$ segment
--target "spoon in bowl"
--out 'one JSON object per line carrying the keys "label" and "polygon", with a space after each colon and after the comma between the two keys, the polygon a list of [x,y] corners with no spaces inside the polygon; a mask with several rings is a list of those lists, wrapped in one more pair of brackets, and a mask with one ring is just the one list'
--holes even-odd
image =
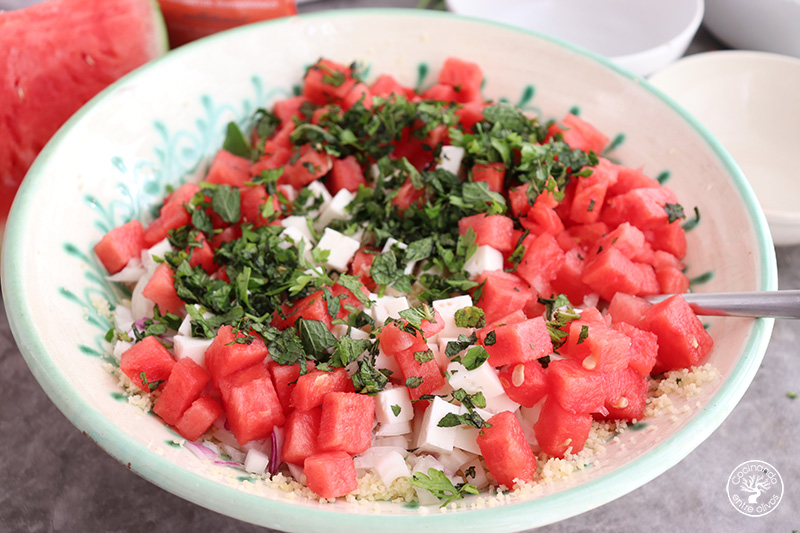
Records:
{"label": "spoon in bowl", "polygon": [[[682,295],[697,315],[714,316],[741,317],[768,317],[794,319],[800,319],[800,290],[783,290],[779,291],[767,291],[724,293],[687,293]],[[656,295],[643,298],[651,303],[657,303],[674,295]]]}

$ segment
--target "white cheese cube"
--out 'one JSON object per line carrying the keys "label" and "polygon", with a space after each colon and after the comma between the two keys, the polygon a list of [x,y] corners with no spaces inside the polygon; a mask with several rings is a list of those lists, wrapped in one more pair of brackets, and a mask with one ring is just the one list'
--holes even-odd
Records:
{"label": "white cheese cube", "polygon": [[440,350],[440,346],[438,342],[429,342],[428,345],[429,349],[433,352],[434,358],[441,371],[444,371],[449,363],[450,362],[449,358],[445,355],[444,351]]}
{"label": "white cheese cube", "polygon": [[486,398],[494,397],[505,393],[496,371],[487,361],[473,370],[467,370],[460,362],[452,362],[447,366],[448,378],[451,386],[455,389],[463,389],[470,394],[474,394],[481,391]]}
{"label": "white cheese cube", "polygon": [[410,420],[405,422],[397,422],[389,424],[380,424],[375,431],[375,435],[381,437],[390,437],[407,435],[412,432],[412,425]]}
{"label": "white cheese cube", "polygon": [[411,474],[403,456],[399,453],[395,451],[390,451],[377,459],[373,466],[373,470],[388,488],[394,480],[401,477],[409,477]]}
{"label": "white cheese cube", "polygon": [[135,286],[131,298],[131,314],[134,321],[153,316],[154,302],[145,297],[142,293],[145,287],[152,277],[152,272],[146,272],[140,279]]}
{"label": "white cheese cube", "polygon": [[337,193],[325,207],[321,211],[315,222],[315,228],[319,231],[328,226],[331,221],[339,219],[344,220],[349,219],[351,215],[345,208],[354,200],[355,195],[346,189],[340,189]]}
{"label": "white cheese cube", "polygon": [[148,249],[142,250],[141,257],[142,265],[151,273],[155,271],[159,264],[155,259],[156,258],[162,259],[166,253],[172,251],[172,248],[167,237],[161,241]]}
{"label": "white cheese cube", "polygon": [[454,442],[454,447],[475,454],[480,454],[481,452],[476,440],[479,435],[479,431],[476,427],[460,426],[458,429]]}
{"label": "white cheese cube", "polygon": [[340,339],[348,334],[353,340],[370,340],[370,334],[358,328],[352,327],[345,324],[336,324],[331,329],[332,334],[338,339]]}
{"label": "white cheese cube", "polygon": [[533,424],[529,424],[526,418],[522,414],[519,408],[514,414],[520,424],[522,430],[527,442],[530,444],[535,444],[537,443],[535,435],[533,428]]}
{"label": "white cheese cube", "polygon": [[393,356],[390,356],[384,353],[383,350],[379,350],[379,352],[375,359],[375,363],[374,365],[376,369],[380,370],[384,369],[390,371],[392,375],[396,377],[400,375],[400,369],[398,364]]}
{"label": "white cheese cube", "polygon": [[[188,337],[192,336],[191,330],[191,326],[192,318],[188,313],[184,318],[182,322],[177,331],[177,335],[182,335]],[[208,319],[214,316],[213,313],[206,312],[202,314],[202,318]],[[191,304],[196,310],[200,311],[200,306],[196,304]]]}
{"label": "white cheese cube", "polygon": [[488,245],[478,246],[476,251],[464,265],[464,269],[470,274],[470,278],[475,278],[483,272],[487,270],[502,270],[504,264],[503,253]]}
{"label": "white cheese cube", "polygon": [[252,449],[248,451],[244,461],[244,467],[246,471],[257,474],[264,474],[269,463],[269,456],[265,454],[261,451],[256,449]]}
{"label": "white cheese cube", "polygon": [[442,147],[440,156],[441,160],[437,167],[437,168],[446,170],[458,176],[463,157],[465,153],[464,149],[461,147],[446,145]]}
{"label": "white cheese cube", "polygon": [[204,366],[205,353],[213,341],[213,339],[204,339],[189,337],[182,335],[176,335],[173,337],[174,351],[177,360],[185,358],[190,358],[196,362],[199,366]]}
{"label": "white cheese cube", "polygon": [[392,446],[374,446],[354,458],[355,467],[362,469],[372,469],[376,462],[383,456],[389,453],[397,453],[403,457],[409,454],[406,449]]}
{"label": "white cheese cube", "polygon": [[407,388],[403,386],[382,390],[376,394],[376,400],[375,404],[376,418],[380,424],[392,424],[400,422],[410,422],[414,415],[413,405]]}
{"label": "white cheese cube", "polygon": [[[417,460],[412,469],[412,474],[421,473],[427,476],[430,468],[444,472],[445,468],[437,459],[429,455],[424,455]],[[420,501],[420,505],[439,505],[439,499],[428,490],[414,487]]]}
{"label": "white cheese cube", "polygon": [[313,237],[310,229],[308,225],[308,219],[304,216],[290,216],[280,220],[280,224],[285,228],[295,228],[305,239],[309,246],[313,241]]}
{"label": "white cheese cube", "polygon": [[473,457],[458,448],[454,448],[451,452],[438,454],[438,458],[445,468],[445,473],[449,475],[453,475],[467,462]]}
{"label": "white cheese cube", "polygon": [[[408,249],[408,245],[390,237],[386,242],[381,252],[381,253],[385,253],[389,251],[396,244],[399,249],[404,250]],[[411,262],[407,263],[404,269],[404,274],[411,275],[417,262],[412,260]]]}
{"label": "white cheese cube", "polygon": [[312,194],[316,198],[322,198],[322,203],[319,207],[318,211],[314,210],[309,213],[312,218],[316,217],[318,213],[324,210],[331,201],[332,197],[324,184],[317,180],[316,180],[305,186]]}
{"label": "white cheese cube", "polygon": [[406,449],[408,448],[408,439],[404,436],[375,436],[372,442],[372,446],[391,446]]}
{"label": "white cheese cube", "polygon": [[290,185],[285,184],[281,184],[276,186],[277,192],[285,197],[287,201],[292,202],[297,198],[297,191]]}
{"label": "white cheese cube", "polygon": [[460,408],[443,400],[437,395],[426,410],[417,436],[416,447],[423,451],[442,453],[449,452],[453,449],[456,432],[456,427],[439,427],[438,423],[447,413],[459,414]]}
{"label": "white cheese cube", "polygon": [[483,466],[477,457],[472,459],[462,466],[462,470],[465,475],[466,482],[474,486],[479,490],[483,489],[489,485],[489,481]]}
{"label": "white cheese cube", "polygon": [[399,312],[410,308],[406,296],[397,297],[385,296],[376,299],[371,309],[373,318],[378,326],[382,326],[388,318],[400,318]]}
{"label": "white cheese cube", "polygon": [[320,250],[329,250],[330,252],[327,261],[323,264],[327,267],[341,272],[346,271],[348,264],[360,247],[360,242],[339,232],[326,227],[323,234],[316,248]]}
{"label": "white cheese cube", "polygon": [[445,324],[444,329],[438,333],[440,337],[458,337],[459,334],[470,335],[473,329],[467,328],[460,328],[456,326],[454,317],[457,310],[474,305],[473,304],[471,296],[467,295],[463,295],[451,298],[433,301],[432,304],[435,310],[439,312]]}
{"label": "white cheese cube", "polygon": [[505,394],[486,398],[486,410],[493,414],[497,414],[504,411],[514,412],[521,407],[520,405],[512,400]]}

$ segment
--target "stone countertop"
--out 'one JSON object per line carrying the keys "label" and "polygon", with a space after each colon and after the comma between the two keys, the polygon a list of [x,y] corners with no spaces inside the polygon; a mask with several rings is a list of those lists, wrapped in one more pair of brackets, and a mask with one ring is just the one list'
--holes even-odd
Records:
{"label": "stone countertop", "polygon": [[[761,367],[745,396],[720,428],[685,459],[652,482],[600,508],[539,530],[551,533],[591,531],[595,532],[672,531],[679,528],[689,531],[729,532],[736,531],[789,532],[800,529],[800,459],[794,447],[800,442],[800,399],[791,399],[786,393],[800,393],[800,322],[777,319],[772,339]],[[96,447],[66,419],[44,393],[28,369],[12,337],[4,306],[0,305],[0,446],[3,450],[0,461],[0,531],[103,531],[114,532],[141,531],[180,532],[185,531],[246,532],[269,531],[205,509],[166,492],[142,479]],[[767,516],[752,519],[737,512],[728,501],[725,486],[733,468],[750,458],[770,462],[781,474],[786,490],[780,505]],[[800,288],[800,246],[777,249],[780,288]],[[355,0],[333,0],[303,5],[301,12],[327,8],[374,5],[416,7],[417,0],[370,2]],[[689,53],[715,48],[714,40],[701,30]],[[3,0],[4,8],[28,3],[32,0]]]}

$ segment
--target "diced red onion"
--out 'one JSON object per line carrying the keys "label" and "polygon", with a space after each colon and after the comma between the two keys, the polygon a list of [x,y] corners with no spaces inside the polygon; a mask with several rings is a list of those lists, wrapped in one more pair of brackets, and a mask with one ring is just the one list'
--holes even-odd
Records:
{"label": "diced red onion", "polygon": [[213,464],[221,466],[227,466],[240,467],[243,466],[239,463],[231,461],[214,461]]}
{"label": "diced red onion", "polygon": [[185,441],[184,446],[188,449],[201,460],[206,460],[204,459],[213,460],[219,457],[213,451],[198,443],[191,441]]}
{"label": "diced red onion", "polygon": [[271,476],[277,474],[280,465],[280,453],[276,429],[273,429],[271,436],[271,443],[272,443],[268,469]]}
{"label": "diced red onion", "polygon": [[224,423],[224,429],[227,431],[231,431],[231,427],[227,419],[226,419]]}

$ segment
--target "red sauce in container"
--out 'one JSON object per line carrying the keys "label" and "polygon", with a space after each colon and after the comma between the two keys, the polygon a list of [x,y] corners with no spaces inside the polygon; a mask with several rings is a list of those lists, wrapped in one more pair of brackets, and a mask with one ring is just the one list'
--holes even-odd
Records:
{"label": "red sauce in container", "polygon": [[159,0],[162,12],[166,21],[170,44],[172,48],[211,34],[238,26],[259,21],[298,14],[295,0]]}

